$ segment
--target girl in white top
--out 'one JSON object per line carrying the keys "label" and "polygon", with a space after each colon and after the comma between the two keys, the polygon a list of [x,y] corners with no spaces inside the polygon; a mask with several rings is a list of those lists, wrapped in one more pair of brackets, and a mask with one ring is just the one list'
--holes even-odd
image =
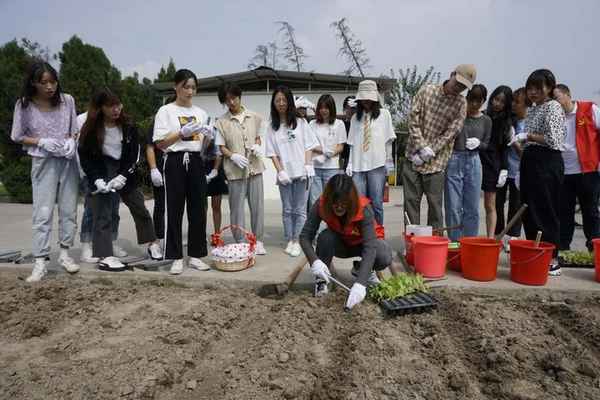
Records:
{"label": "girl in white top", "polygon": [[391,116],[388,110],[381,108],[376,82],[370,80],[360,81],[356,97],[357,105],[357,112],[352,118],[347,143],[351,146],[349,162],[345,172],[352,177],[360,193],[371,200],[377,222],[383,226],[383,194],[386,176],[394,170],[394,161],[392,151],[392,142],[396,139]]}
{"label": "girl in white top", "polygon": [[344,123],[340,120],[336,118],[336,108],[335,101],[330,94],[324,94],[318,99],[316,110],[316,119],[311,121],[309,125],[315,133],[319,141],[320,147],[313,150],[313,163],[315,170],[315,176],[312,181],[310,189],[309,209],[319,197],[329,179],[340,172],[340,167],[339,156],[343,150],[347,137]]}
{"label": "girl in white top", "polygon": [[164,151],[164,180],[167,216],[167,227],[165,247],[165,258],[174,260],[170,270],[171,275],[183,273],[182,222],[184,209],[187,203],[188,227],[188,253],[190,266],[200,270],[211,269],[200,258],[207,256],[206,227],[206,194],[207,184],[204,163],[212,129],[208,124],[208,117],[205,111],[191,103],[197,88],[197,79],[194,73],[186,69],[176,71],[175,82],[176,101],[160,107],[155,119],[153,141],[160,150]]}
{"label": "girl in white top", "polygon": [[292,92],[286,86],[279,86],[274,90],[271,102],[271,120],[268,126],[266,136],[266,156],[271,158],[278,173],[277,178],[283,208],[282,213],[285,240],[287,241],[285,252],[291,256],[297,257],[302,253],[299,243],[299,236],[306,219],[308,189],[310,180],[315,174],[312,162],[312,150],[318,147],[318,141],[314,133],[305,120],[297,117]]}

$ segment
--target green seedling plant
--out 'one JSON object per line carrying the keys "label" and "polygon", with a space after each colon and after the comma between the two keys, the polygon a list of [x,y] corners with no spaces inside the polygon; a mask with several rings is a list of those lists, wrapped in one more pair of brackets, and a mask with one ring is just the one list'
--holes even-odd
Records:
{"label": "green seedling plant", "polygon": [[395,276],[382,280],[378,285],[373,286],[368,289],[368,297],[377,303],[383,300],[391,300],[417,292],[429,292],[422,275],[409,273],[400,273]]}
{"label": "green seedling plant", "polygon": [[560,251],[559,256],[565,264],[584,265],[593,265],[595,262],[593,253],[586,251],[578,251],[571,250],[567,251]]}

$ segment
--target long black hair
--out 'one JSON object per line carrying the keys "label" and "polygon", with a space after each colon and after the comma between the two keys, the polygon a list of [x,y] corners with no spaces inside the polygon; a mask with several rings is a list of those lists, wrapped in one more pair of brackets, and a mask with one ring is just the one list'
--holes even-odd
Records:
{"label": "long black hair", "polygon": [[554,99],[554,90],[556,86],[556,79],[554,75],[550,70],[546,69],[538,69],[531,73],[527,80],[525,86],[527,90],[531,87],[534,87],[543,92],[543,86],[546,85],[550,89],[549,98]]}
{"label": "long black hair", "polygon": [[[507,145],[505,138],[506,136],[506,132],[512,127],[512,104],[513,96],[512,89],[506,85],[501,85],[494,90],[490,96],[488,101],[486,114],[492,119],[492,130],[491,141],[496,144],[499,148],[504,147]],[[493,99],[500,95],[504,95],[505,101],[503,110],[499,112],[494,111],[493,106]]]}
{"label": "long black hair", "polygon": [[[372,120],[377,119],[380,113],[381,106],[379,102],[378,101],[376,102],[372,102],[372,106],[370,111]],[[357,120],[361,120],[363,115],[365,111],[362,100],[358,100],[357,102],[357,106],[356,113]]]}
{"label": "long black hair", "polygon": [[359,194],[352,178],[345,174],[341,173],[331,177],[325,186],[321,197],[324,199],[324,212],[327,218],[338,218],[335,214],[332,207],[334,203],[342,202],[346,204],[346,214],[339,220],[344,226],[348,224],[357,213],[359,209]]}
{"label": "long black hair", "polygon": [[57,72],[49,63],[40,61],[32,64],[29,67],[24,80],[21,98],[21,103],[23,108],[27,108],[30,103],[37,92],[37,88],[33,85],[40,82],[44,73],[46,72],[50,74],[52,78],[57,84],[56,90],[50,101],[51,105],[54,107],[58,106],[61,102],[61,88]]}
{"label": "long black hair", "polygon": [[277,93],[281,93],[286,97],[287,103],[286,117],[286,121],[282,121],[290,128],[295,129],[297,125],[296,116],[296,109],[293,95],[291,90],[286,86],[280,85],[282,86],[277,86],[273,92],[271,102],[271,112],[270,110],[271,122],[272,128],[276,131],[280,128],[281,122],[279,114],[275,106],[275,98]]}
{"label": "long black hair", "polygon": [[[101,107],[122,104],[119,96],[110,89],[105,87],[95,92],[91,99],[87,114],[86,120],[81,129],[80,136],[80,145],[84,151],[90,154],[97,155],[101,154],[105,136],[104,115]],[[115,123],[122,128],[127,125],[131,124],[130,118],[122,110],[119,117]]]}

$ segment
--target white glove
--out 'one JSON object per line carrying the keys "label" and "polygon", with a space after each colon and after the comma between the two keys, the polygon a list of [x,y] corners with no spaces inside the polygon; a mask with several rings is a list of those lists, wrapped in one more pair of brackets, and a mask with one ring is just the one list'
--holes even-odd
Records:
{"label": "white glove", "polygon": [[286,185],[292,182],[285,170],[281,170],[277,175],[277,178],[280,184],[285,185]]}
{"label": "white glove", "polygon": [[365,299],[366,295],[366,287],[359,283],[354,283],[351,289],[346,302],[346,308],[351,309],[356,305],[360,303]]}
{"label": "white glove", "polygon": [[329,283],[330,281],[329,277],[331,275],[329,270],[327,266],[319,259],[316,259],[312,264],[310,269],[312,274],[317,278],[319,278]]}
{"label": "white glove", "polygon": [[212,136],[212,135],[214,128],[212,125],[201,125],[199,129],[199,132],[203,134],[208,136]]}
{"label": "white glove", "polygon": [[304,166],[305,172],[307,177],[310,178],[315,176],[315,171],[313,165],[308,164]]}
{"label": "white glove", "polygon": [[61,144],[57,139],[47,138],[40,138],[38,141],[38,146],[44,150],[50,153],[55,153],[61,150],[62,150],[63,146]]}
{"label": "white glove", "polygon": [[212,169],[210,173],[206,176],[206,179],[207,183],[208,183],[218,175],[218,170],[216,169]]}
{"label": "white glove", "polygon": [[151,180],[152,182],[155,187],[160,187],[164,184],[162,176],[160,172],[157,168],[153,168],[150,170],[150,174]]}
{"label": "white glove", "polygon": [[262,151],[261,146],[258,144],[254,144],[250,149],[253,154],[257,157],[263,157],[264,155]]}
{"label": "white glove", "polygon": [[418,167],[424,164],[424,162],[418,154],[414,154],[410,159],[410,160],[413,164],[413,165]]}
{"label": "white glove", "polygon": [[112,179],[107,185],[109,189],[120,190],[125,186],[127,179],[127,178],[122,175],[118,175]]}
{"label": "white glove", "polygon": [[352,163],[348,163],[348,164],[346,168],[345,172],[347,176],[352,177],[353,173],[352,166],[353,168]]}
{"label": "white glove", "polygon": [[196,133],[200,132],[200,130],[203,126],[201,123],[197,122],[189,122],[181,128],[181,135],[186,138],[188,138],[192,136]]}
{"label": "white glove", "polygon": [[395,169],[395,164],[393,159],[387,159],[385,163],[386,175],[391,175]]}
{"label": "white glove", "polygon": [[249,160],[245,157],[240,154],[236,153],[233,153],[230,158],[240,169],[245,169],[249,164]]}
{"label": "white glove", "polygon": [[102,193],[108,193],[110,190],[104,179],[97,179],[94,183],[97,189],[97,192]]}
{"label": "white glove", "polygon": [[62,152],[65,158],[70,159],[72,159],[75,155],[77,148],[77,144],[73,138],[68,138],[65,142],[63,146]]}
{"label": "white glove", "polygon": [[419,155],[423,162],[427,162],[433,158],[434,156],[435,158],[435,154],[432,149],[428,146],[426,146],[419,151]]}
{"label": "white glove", "polygon": [[499,188],[503,187],[506,183],[508,172],[508,171],[504,169],[500,171],[496,187]]}
{"label": "white glove", "polygon": [[479,147],[480,145],[480,140],[477,138],[473,137],[471,138],[467,138],[466,141],[465,147],[469,150],[473,150]]}
{"label": "white glove", "polygon": [[528,139],[528,132],[521,132],[513,137],[513,139],[509,142],[508,146],[510,146],[516,142],[526,142]]}
{"label": "white glove", "polygon": [[326,158],[333,158],[335,153],[335,151],[330,149],[326,150],[325,150],[323,154]]}

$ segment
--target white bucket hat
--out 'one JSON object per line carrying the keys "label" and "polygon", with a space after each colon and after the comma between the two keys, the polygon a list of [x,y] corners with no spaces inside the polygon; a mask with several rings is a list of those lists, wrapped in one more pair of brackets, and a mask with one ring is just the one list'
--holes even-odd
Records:
{"label": "white bucket hat", "polygon": [[356,96],[356,100],[370,100],[375,102],[379,102],[379,93],[377,89],[377,83],[371,80],[364,80],[359,83],[357,92]]}
{"label": "white bucket hat", "polygon": [[299,96],[294,98],[295,107],[298,108],[303,108],[310,109],[314,111],[316,107],[315,106],[315,105],[303,96]]}

